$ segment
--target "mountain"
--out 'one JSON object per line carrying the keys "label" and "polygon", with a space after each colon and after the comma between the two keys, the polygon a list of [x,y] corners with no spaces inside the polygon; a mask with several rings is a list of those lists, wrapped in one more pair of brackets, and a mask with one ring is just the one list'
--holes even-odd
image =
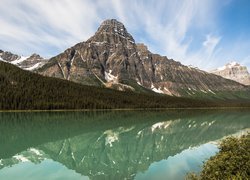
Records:
{"label": "mountain", "polygon": [[44,65],[44,64],[48,61],[40,56],[41,55],[35,54],[30,55],[32,56],[26,57],[17,55],[7,51],[0,50],[0,59],[1,61],[8,62],[17,66],[23,69],[27,70],[31,70],[31,71],[36,69]]}
{"label": "mountain", "polygon": [[234,62],[231,62],[222,67],[216,69],[212,71],[211,72],[211,73],[224,77],[224,78],[233,80],[245,85],[250,85],[250,75],[248,71],[246,66],[243,66],[238,63]]}
{"label": "mountain", "polygon": [[[45,77],[35,73],[23,70],[9,63],[3,62],[0,61],[0,109],[14,110],[17,109],[88,109],[104,109],[127,108],[155,108],[178,107],[202,107],[232,105],[225,102],[217,102],[198,100],[177,97],[165,96],[157,94],[135,93],[130,91],[126,92],[123,92],[110,89],[84,85],[60,79],[48,77]],[[236,104],[240,105],[241,102],[237,101]],[[246,106],[250,106],[250,103],[243,105]]]}
{"label": "mountain", "polygon": [[144,44],[137,44],[133,38],[128,32],[123,24],[114,19],[110,19],[104,21],[93,36],[85,42],[79,43],[72,47],[67,49],[62,53],[52,58],[42,67],[36,71],[42,75],[64,79],[87,85],[98,86],[103,86],[120,90],[127,90],[141,92],[153,91],[159,93],[175,96],[197,97],[220,96],[224,96],[224,98],[235,94],[250,92],[247,87],[234,81],[228,80],[219,76],[214,75],[198,69],[185,66],[180,63],[166,57],[151,53]]}

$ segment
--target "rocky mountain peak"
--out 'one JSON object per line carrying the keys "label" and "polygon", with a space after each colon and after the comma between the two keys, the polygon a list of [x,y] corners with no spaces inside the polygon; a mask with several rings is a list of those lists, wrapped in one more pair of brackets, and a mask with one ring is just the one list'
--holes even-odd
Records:
{"label": "rocky mountain peak", "polygon": [[119,27],[124,28],[124,27],[123,23],[122,23],[115,19],[106,19],[108,20],[104,20],[101,24],[100,26],[106,26]]}
{"label": "rocky mountain peak", "polygon": [[29,57],[28,56],[27,60],[40,60],[45,59],[38,54],[35,53],[33,54]]}
{"label": "rocky mountain peak", "polygon": [[233,66],[240,66],[240,64],[234,61],[230,61],[232,62],[226,64],[226,65]]}
{"label": "rocky mountain peak", "polygon": [[128,33],[124,25],[120,22],[115,19],[109,19],[104,21],[103,21],[99,28],[98,27],[98,31],[104,32],[108,32],[122,34],[128,34]]}
{"label": "rocky mountain peak", "polygon": [[240,64],[234,61],[231,62],[226,64],[225,67],[227,68],[231,68],[241,66]]}
{"label": "rocky mountain peak", "polygon": [[21,56],[14,54],[8,51],[2,51],[1,49],[0,54],[0,58],[5,61],[10,62],[17,60],[21,58]]}
{"label": "rocky mountain peak", "polygon": [[250,85],[250,75],[248,71],[246,66],[243,66],[238,63],[234,61],[231,62],[226,64],[225,66],[221,67],[218,68],[210,72],[212,73],[223,77],[229,79],[236,81],[242,84],[249,85]]}
{"label": "rocky mountain peak", "polygon": [[128,32],[124,25],[120,22],[115,19],[110,19],[103,21],[97,31],[93,37],[88,40],[88,42],[92,41],[99,42],[104,42],[117,44],[121,42],[125,43],[125,42],[129,41],[129,42],[134,44],[135,42],[133,38]]}
{"label": "rocky mountain peak", "polygon": [[34,53],[29,57],[35,57],[40,58],[42,57],[38,54]]}
{"label": "rocky mountain peak", "polygon": [[148,48],[145,44],[141,43],[137,43],[136,45],[138,50],[145,52],[149,51],[148,50]]}

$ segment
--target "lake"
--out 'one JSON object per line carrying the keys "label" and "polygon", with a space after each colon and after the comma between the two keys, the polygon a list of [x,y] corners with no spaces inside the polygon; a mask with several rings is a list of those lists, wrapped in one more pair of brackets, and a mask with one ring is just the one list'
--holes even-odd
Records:
{"label": "lake", "polygon": [[250,126],[250,111],[229,109],[231,110],[183,110],[151,111],[147,110],[135,111],[101,111],[79,112],[0,112],[0,179],[4,179],[9,180],[13,179],[24,180],[77,179],[116,179],[135,179],[140,180],[151,179],[158,180],[175,179],[173,180],[184,179],[187,172],[199,172],[204,161],[217,152],[218,153],[217,142],[223,138],[230,135],[241,134],[249,130]]}

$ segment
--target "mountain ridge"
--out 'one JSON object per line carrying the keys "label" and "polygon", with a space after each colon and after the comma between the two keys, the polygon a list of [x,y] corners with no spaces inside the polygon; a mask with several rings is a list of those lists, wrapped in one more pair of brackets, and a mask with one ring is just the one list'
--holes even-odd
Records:
{"label": "mountain ridge", "polygon": [[214,75],[198,69],[185,66],[180,63],[166,57],[151,53],[146,46],[135,42],[131,34],[128,33],[124,25],[120,22],[114,19],[110,19],[104,21],[97,30],[95,34],[86,41],[75,45],[56,56],[51,58],[43,67],[39,68],[36,72],[43,75],[65,79],[86,85],[106,87],[124,91],[128,90],[137,92],[144,91],[153,91],[157,93],[165,94],[173,96],[193,97],[208,96],[214,96],[226,91],[233,93],[240,91],[248,91],[247,87],[237,82],[225,79],[219,76]]}
{"label": "mountain ridge", "polygon": [[8,51],[6,51],[0,50],[0,61],[2,61],[10,63],[19,67],[25,70],[29,70],[32,71],[44,65],[47,61],[46,59],[42,57],[38,54],[34,53],[29,56],[21,56]]}

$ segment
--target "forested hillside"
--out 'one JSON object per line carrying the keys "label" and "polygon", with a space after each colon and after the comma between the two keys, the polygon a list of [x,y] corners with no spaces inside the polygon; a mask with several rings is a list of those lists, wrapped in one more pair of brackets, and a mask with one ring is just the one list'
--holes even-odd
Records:
{"label": "forested hillside", "polygon": [[237,102],[231,103],[189,99],[187,98],[181,98],[155,94],[140,94],[132,92],[122,92],[104,88],[99,88],[90,86],[86,86],[64,80],[42,76],[31,72],[25,71],[10,64],[4,62],[0,62],[0,109],[5,110],[39,109],[43,110],[60,109],[103,109],[126,108],[153,108],[182,107],[200,107],[223,106],[249,106],[249,102]]}

